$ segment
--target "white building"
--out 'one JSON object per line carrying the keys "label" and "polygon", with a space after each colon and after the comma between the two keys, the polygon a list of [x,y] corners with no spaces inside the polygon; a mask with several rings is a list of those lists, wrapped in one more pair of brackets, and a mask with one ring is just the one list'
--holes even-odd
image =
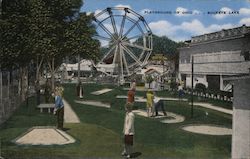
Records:
{"label": "white building", "polygon": [[[78,69],[78,63],[72,64],[70,64],[62,63],[59,69],[59,70],[62,71],[63,76],[64,74],[64,79],[71,79],[76,73],[77,75]],[[83,74],[87,74],[85,75],[90,76],[91,72],[93,69],[93,61],[84,59],[80,61],[80,71],[81,75]]]}
{"label": "white building", "polygon": [[227,76],[242,74],[248,74],[250,66],[250,28],[244,25],[240,27],[224,30],[208,34],[192,37],[187,46],[179,49],[180,53],[179,60],[179,78],[184,81],[187,87],[191,87],[191,66],[192,58],[193,56],[194,70],[194,87],[196,83],[202,83],[208,87],[212,88],[214,90],[222,90],[227,91],[231,89],[229,82],[224,80]]}

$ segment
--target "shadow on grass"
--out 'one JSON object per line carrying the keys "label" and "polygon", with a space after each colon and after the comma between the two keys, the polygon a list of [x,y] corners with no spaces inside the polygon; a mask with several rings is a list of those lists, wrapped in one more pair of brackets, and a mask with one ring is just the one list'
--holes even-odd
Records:
{"label": "shadow on grass", "polygon": [[143,154],[140,152],[135,152],[131,154],[131,158],[136,158],[140,156],[141,155]]}
{"label": "shadow on grass", "polygon": [[70,128],[63,128],[62,131],[66,131],[70,130]]}

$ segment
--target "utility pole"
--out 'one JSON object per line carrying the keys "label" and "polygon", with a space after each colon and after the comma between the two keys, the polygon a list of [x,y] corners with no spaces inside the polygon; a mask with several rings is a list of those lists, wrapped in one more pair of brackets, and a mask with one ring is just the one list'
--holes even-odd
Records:
{"label": "utility pole", "polygon": [[192,57],[191,62],[192,62],[191,65],[191,77],[192,75],[191,82],[191,89],[192,87],[191,92],[191,118],[193,118],[193,88],[194,82],[193,84],[194,78],[194,58],[192,54],[191,59]]}
{"label": "utility pole", "polygon": [[1,112],[0,116],[2,119],[2,114],[4,117],[5,113],[5,112],[3,104],[3,90],[2,92],[3,88],[2,89],[3,85],[2,80],[2,76],[1,63],[0,65],[0,107],[1,111],[0,114]]}
{"label": "utility pole", "polygon": [[78,54],[78,85],[80,82],[80,54]]}

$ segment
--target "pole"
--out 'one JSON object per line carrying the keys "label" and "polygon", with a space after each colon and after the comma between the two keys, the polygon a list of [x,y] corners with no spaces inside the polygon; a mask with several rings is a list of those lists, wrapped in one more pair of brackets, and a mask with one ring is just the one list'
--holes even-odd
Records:
{"label": "pole", "polygon": [[80,83],[80,54],[78,54],[78,83]]}
{"label": "pole", "polygon": [[1,138],[0,140],[0,159],[2,159],[1,154],[1,149],[2,147],[1,142]]}
{"label": "pole", "polygon": [[159,89],[164,90],[164,55],[162,58],[162,68],[163,70],[161,80],[160,78],[161,86],[160,85],[161,88]]}
{"label": "pole", "polygon": [[163,81],[164,71],[164,58],[162,56],[162,68],[163,70],[161,83]]}
{"label": "pole", "polygon": [[10,100],[10,72],[8,70],[7,75],[7,99]]}
{"label": "pole", "polygon": [[2,92],[2,75],[1,64],[0,67],[0,103],[2,107],[2,95],[3,97]]}
{"label": "pole", "polygon": [[192,87],[191,92],[191,118],[193,118],[193,88],[194,82],[193,84],[194,78],[193,79],[194,75],[194,58],[192,54],[191,59],[192,57],[191,69],[192,73],[191,71],[192,76],[191,74],[192,78],[191,79],[191,89]]}
{"label": "pole", "polygon": [[2,88],[3,90],[2,86],[3,88],[2,80],[2,76],[1,63],[0,66],[0,107],[1,111],[0,114],[1,112],[0,116],[2,119],[2,114],[4,116],[5,115],[3,103],[3,95]]}

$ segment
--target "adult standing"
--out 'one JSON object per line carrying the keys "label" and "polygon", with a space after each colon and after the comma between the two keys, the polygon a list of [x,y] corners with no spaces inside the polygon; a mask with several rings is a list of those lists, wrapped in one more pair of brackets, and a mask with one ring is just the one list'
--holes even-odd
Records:
{"label": "adult standing", "polygon": [[132,109],[133,105],[130,103],[126,103],[125,106],[126,113],[124,123],[124,127],[123,131],[124,135],[124,149],[122,155],[123,156],[127,156],[125,157],[129,158],[131,157],[132,149],[134,141],[134,136],[135,132],[134,125],[134,120],[135,116],[133,112],[132,113]]}
{"label": "adult standing", "polygon": [[131,88],[135,88],[134,89],[136,88],[136,81],[134,79],[131,84]]}
{"label": "adult standing", "polygon": [[135,97],[135,87],[133,87],[128,91],[127,96],[127,103],[135,104],[134,103],[135,98],[134,100]]}
{"label": "adult standing", "polygon": [[154,95],[152,91],[152,90],[149,89],[146,94],[147,100],[146,106],[147,108],[146,107],[147,111],[147,115],[148,117],[153,116],[153,103]]}
{"label": "adult standing", "polygon": [[178,84],[178,95],[179,99],[183,97],[184,93],[182,84],[180,84],[182,83]]}
{"label": "adult standing", "polygon": [[54,114],[58,115],[57,116],[57,128],[63,130],[64,114],[64,104],[62,99],[61,92],[57,91],[55,91],[55,103]]}

